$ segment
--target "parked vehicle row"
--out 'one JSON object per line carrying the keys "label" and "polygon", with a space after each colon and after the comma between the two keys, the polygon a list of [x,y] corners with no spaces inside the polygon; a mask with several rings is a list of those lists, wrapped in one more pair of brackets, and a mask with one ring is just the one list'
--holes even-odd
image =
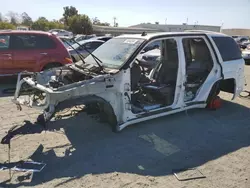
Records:
{"label": "parked vehicle row", "polygon": [[53,30],[49,30],[48,32],[53,33],[55,35],[60,36],[73,37],[73,33],[72,32],[61,29],[51,29]]}
{"label": "parked vehicle row", "polygon": [[74,38],[74,40],[78,42],[84,40],[90,39],[94,37],[96,37],[96,35],[94,34],[92,35],[76,35]]}
{"label": "parked vehicle row", "polygon": [[[80,41],[75,41],[75,37],[72,37],[72,33],[64,30],[60,30],[54,29],[49,32],[35,31],[11,30],[0,30],[0,76],[5,76],[14,75],[22,71],[27,71],[38,72],[54,67],[60,66],[81,60],[80,55],[84,58],[91,52],[92,52],[105,42],[113,37],[107,36],[102,36],[96,37],[96,35],[88,36],[90,37],[85,36],[85,39]],[[78,45],[84,45],[84,47]]]}
{"label": "parked vehicle row", "polygon": [[0,32],[0,75],[3,76],[16,74],[24,70],[28,71],[37,72],[45,70],[50,68],[72,63],[72,60],[68,51],[65,47],[61,40],[56,36],[47,32],[35,31],[4,31]]}
{"label": "parked vehicle row", "polygon": [[250,37],[248,36],[242,36],[238,35],[236,36],[232,36],[237,43],[239,47],[241,50],[243,59],[244,59],[246,64],[249,65],[250,63]]}
{"label": "parked vehicle row", "polygon": [[80,61],[81,59],[80,55],[83,57],[81,58],[85,58],[89,55],[90,51],[91,53],[104,43],[104,41],[100,40],[95,40],[92,38],[90,39],[81,41],[77,43],[75,43],[67,48],[70,54],[73,61],[74,62]]}

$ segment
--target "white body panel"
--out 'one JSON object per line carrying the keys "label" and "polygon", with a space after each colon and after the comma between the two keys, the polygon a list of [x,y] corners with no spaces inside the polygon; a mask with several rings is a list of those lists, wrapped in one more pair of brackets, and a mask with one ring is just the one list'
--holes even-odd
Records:
{"label": "white body panel", "polygon": [[[38,107],[44,109],[49,108],[49,111],[46,112],[48,116],[52,115],[57,104],[68,99],[93,95],[100,97],[109,103],[112,107],[117,120],[116,130],[119,131],[129,125],[151,119],[183,111],[194,108],[202,108],[206,107],[206,101],[214,84],[218,81],[224,79],[235,79],[235,98],[243,90],[244,82],[244,60],[242,59],[227,62],[223,62],[219,52],[211,38],[215,34],[213,33],[205,35],[193,34],[182,36],[181,33],[179,37],[178,35],[173,36],[171,32],[170,36],[158,34],[153,34],[160,39],[167,39],[171,38],[176,40],[177,43],[179,64],[174,100],[172,105],[149,111],[134,114],[131,110],[131,105],[130,101],[131,97],[131,91],[130,68],[125,70],[121,70],[117,73],[112,75],[108,74],[95,77],[90,80],[79,81],[79,82],[68,85],[57,90],[52,90],[43,86],[43,82],[51,77],[47,74],[41,76],[37,84],[30,78],[26,78],[20,82],[20,76],[17,84],[17,88],[13,102],[19,105],[24,102],[18,97],[20,86],[23,82],[26,82],[33,87],[43,91],[47,94],[47,103],[43,106]],[[186,75],[186,65],[182,41],[182,39],[196,37],[198,36],[204,39],[207,45],[214,63],[213,67],[205,81],[200,88],[196,96],[192,101],[184,102]],[[81,70],[76,67],[72,66],[73,69],[81,73]],[[108,88],[109,82],[112,82],[112,87]],[[28,102],[28,105],[32,106],[32,102]],[[135,60],[135,58],[131,62],[130,67]],[[143,38],[149,39],[151,38],[147,36]],[[127,92],[129,97],[124,94]],[[221,73],[223,73],[224,78],[223,78]]]}

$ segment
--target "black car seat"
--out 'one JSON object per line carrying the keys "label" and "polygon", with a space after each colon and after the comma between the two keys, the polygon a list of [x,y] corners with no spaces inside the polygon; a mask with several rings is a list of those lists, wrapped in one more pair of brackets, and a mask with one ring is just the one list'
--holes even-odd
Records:
{"label": "black car seat", "polygon": [[138,63],[135,62],[135,64],[134,62],[131,68],[131,72],[130,70],[131,74],[130,76],[131,78],[131,91],[133,91],[137,90],[141,76],[142,71]]}
{"label": "black car seat", "polygon": [[164,103],[162,104],[168,105],[172,104],[172,103],[174,99],[175,88],[177,79],[178,69],[178,61],[167,61],[163,62],[158,73],[155,78],[156,82],[149,84],[143,86],[142,89],[147,93],[151,94],[151,96],[156,100],[160,102],[158,103]]}
{"label": "black car seat", "polygon": [[210,52],[205,42],[195,42],[193,45],[192,49],[194,58],[194,62],[193,60],[187,67],[187,70],[188,80],[192,81],[192,80],[196,78],[197,79],[205,77],[209,74],[213,66],[213,62],[211,57]]}

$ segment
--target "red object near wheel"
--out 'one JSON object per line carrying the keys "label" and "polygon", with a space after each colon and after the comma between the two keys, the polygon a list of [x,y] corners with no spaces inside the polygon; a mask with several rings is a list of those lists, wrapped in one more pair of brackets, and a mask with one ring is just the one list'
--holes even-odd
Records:
{"label": "red object near wheel", "polygon": [[212,99],[208,105],[208,108],[211,109],[215,110],[220,108],[222,106],[222,102],[220,97],[218,96],[216,96],[216,97]]}

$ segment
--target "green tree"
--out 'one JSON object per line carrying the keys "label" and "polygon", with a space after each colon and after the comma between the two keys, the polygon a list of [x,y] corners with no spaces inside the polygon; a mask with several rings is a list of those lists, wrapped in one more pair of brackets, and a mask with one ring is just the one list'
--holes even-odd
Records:
{"label": "green tree", "polygon": [[96,17],[92,19],[93,26],[94,25],[98,25],[100,22],[100,20]]}
{"label": "green tree", "polygon": [[32,29],[37,30],[48,31],[50,29],[49,25],[49,21],[44,17],[39,17],[31,26]]}
{"label": "green tree", "polygon": [[2,21],[1,23],[0,21],[0,29],[15,29],[15,26],[10,23]]}
{"label": "green tree", "polygon": [[20,24],[27,26],[31,26],[33,22],[31,17],[25,12],[24,11],[21,15],[22,19],[22,23]]}
{"label": "green tree", "polygon": [[2,14],[0,12],[0,22],[4,21],[3,20]]}
{"label": "green tree", "polygon": [[110,26],[110,23],[105,22],[103,23],[96,17],[92,19],[93,26],[94,25],[106,26]]}
{"label": "green tree", "polygon": [[81,15],[76,15],[69,17],[68,23],[69,27],[69,28],[73,33],[82,34],[92,34],[93,30],[92,25],[92,23],[90,19],[87,15],[83,14],[79,14]]}
{"label": "green tree", "polygon": [[60,21],[54,20],[51,21],[47,24],[49,25],[49,29],[64,29],[64,26]]}
{"label": "green tree", "polygon": [[37,30],[47,31],[51,29],[64,29],[64,25],[59,21],[58,20],[54,20],[50,21],[48,20],[44,17],[39,17],[31,26],[32,29]]}
{"label": "green tree", "polygon": [[18,13],[11,11],[10,10],[7,14],[7,17],[9,17],[10,23],[14,25],[18,25],[16,24],[20,23],[20,15],[19,17]]}
{"label": "green tree", "polygon": [[71,6],[65,6],[67,7],[63,7],[64,11],[63,16],[64,20],[64,24],[67,25],[68,25],[69,21],[69,18],[74,16],[77,15],[78,15],[78,11],[75,7]]}

